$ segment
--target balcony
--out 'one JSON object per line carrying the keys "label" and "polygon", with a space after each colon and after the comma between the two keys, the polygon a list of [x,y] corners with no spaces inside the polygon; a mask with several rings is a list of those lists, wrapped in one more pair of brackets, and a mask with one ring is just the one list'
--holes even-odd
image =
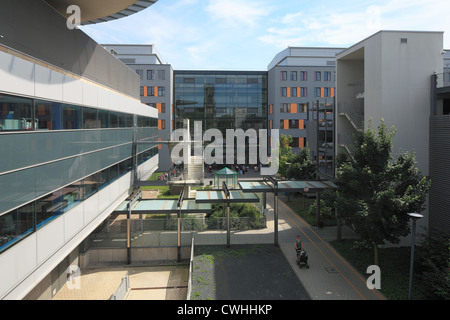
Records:
{"label": "balcony", "polygon": [[450,71],[447,71],[447,72],[436,74],[436,88],[438,89],[446,87],[450,87]]}

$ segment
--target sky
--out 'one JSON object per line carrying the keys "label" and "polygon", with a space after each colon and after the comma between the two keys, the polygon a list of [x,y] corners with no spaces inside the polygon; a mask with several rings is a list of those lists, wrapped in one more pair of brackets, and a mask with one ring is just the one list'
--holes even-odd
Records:
{"label": "sky", "polygon": [[444,31],[444,49],[450,49],[450,0],[382,0],[376,1],[354,0],[277,0],[160,0],[155,4],[136,14],[115,21],[79,27],[97,42],[103,44],[154,44],[164,63],[170,63],[175,70],[245,70],[264,71],[278,52],[290,47],[348,47],[381,30]]}

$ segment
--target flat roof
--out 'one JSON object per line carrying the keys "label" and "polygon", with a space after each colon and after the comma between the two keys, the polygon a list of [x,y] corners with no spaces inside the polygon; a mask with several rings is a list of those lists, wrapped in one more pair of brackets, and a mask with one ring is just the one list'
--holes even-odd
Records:
{"label": "flat roof", "polygon": [[88,0],[44,0],[50,5],[64,16],[68,18],[67,9],[70,5],[76,5],[80,7],[81,11],[81,24],[84,25],[94,24],[118,19],[129,16],[133,14],[141,11],[156,3],[159,0],[94,0],[96,1]]}
{"label": "flat roof", "polygon": [[[177,208],[178,199],[149,199],[147,200],[143,200],[137,201],[135,205],[131,209],[132,214],[145,214],[178,213],[178,206]],[[207,203],[198,203],[193,199],[183,201],[181,209],[182,213],[207,213],[212,212],[212,205]],[[129,201],[124,201],[115,211],[115,213],[128,213],[128,205]]]}
{"label": "flat roof", "polygon": [[366,41],[374,37],[383,33],[417,33],[415,34],[422,33],[445,33],[442,31],[424,31],[404,30],[381,30],[363,39],[351,46],[337,54],[337,59],[339,59],[345,56],[354,51],[361,49],[361,45]]}
{"label": "flat roof", "polygon": [[244,193],[251,192],[272,192],[277,189],[280,192],[303,192],[307,187],[309,192],[316,192],[321,191],[324,189],[332,188],[336,188],[336,185],[330,181],[277,181],[277,188],[272,184],[265,181],[249,181],[245,182],[239,182],[240,187]]}
{"label": "flat roof", "polygon": [[221,190],[209,190],[205,191],[196,191],[196,197],[195,201],[198,203],[228,203],[226,202],[235,203],[255,203],[260,201],[259,197],[254,193],[245,193],[240,190],[230,190],[230,200],[228,201],[225,195],[225,192]]}

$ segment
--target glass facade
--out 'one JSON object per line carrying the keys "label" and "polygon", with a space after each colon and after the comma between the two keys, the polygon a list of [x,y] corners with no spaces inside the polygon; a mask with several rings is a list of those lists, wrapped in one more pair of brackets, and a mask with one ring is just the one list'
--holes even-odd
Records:
{"label": "glass facade", "polygon": [[[72,208],[132,169],[133,138],[156,141],[158,137],[157,119],[129,113],[106,110],[10,95],[0,94],[0,149],[5,152],[0,153],[0,238],[0,253]],[[137,162],[139,166],[159,153],[156,145],[139,145],[136,152]]]}
{"label": "glass facade", "polygon": [[193,121],[202,121],[204,131],[213,128],[220,129],[225,136],[225,129],[267,129],[267,72],[223,71],[174,71],[174,80],[175,128],[183,128],[183,119],[191,119],[191,130],[193,130]]}

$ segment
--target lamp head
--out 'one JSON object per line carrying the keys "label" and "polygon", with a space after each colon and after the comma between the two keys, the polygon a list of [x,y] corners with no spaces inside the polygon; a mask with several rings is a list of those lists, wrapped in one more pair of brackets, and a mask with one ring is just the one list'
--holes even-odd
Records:
{"label": "lamp head", "polygon": [[423,215],[416,213],[407,213],[409,217],[410,217],[415,221],[419,219],[423,218]]}

